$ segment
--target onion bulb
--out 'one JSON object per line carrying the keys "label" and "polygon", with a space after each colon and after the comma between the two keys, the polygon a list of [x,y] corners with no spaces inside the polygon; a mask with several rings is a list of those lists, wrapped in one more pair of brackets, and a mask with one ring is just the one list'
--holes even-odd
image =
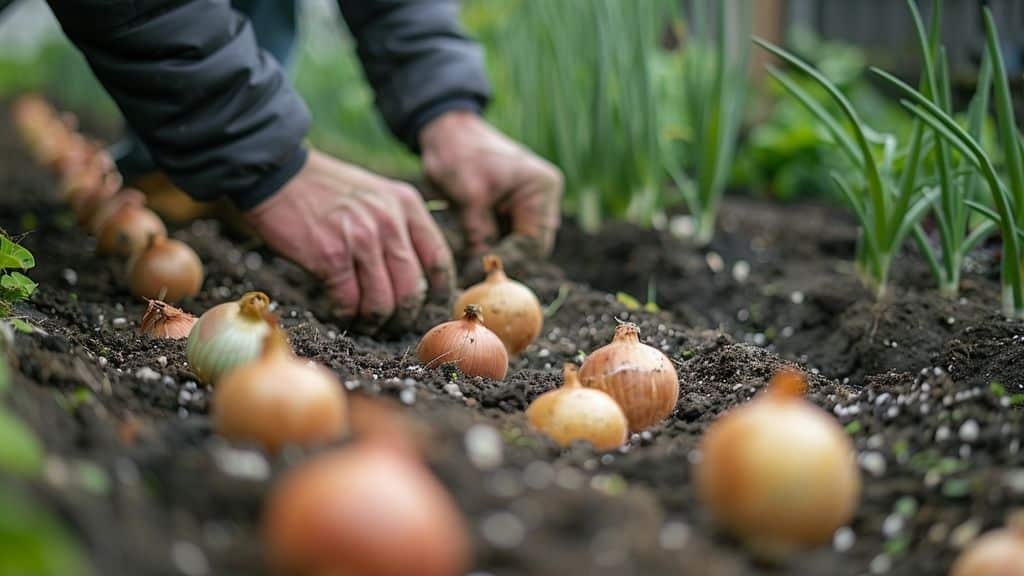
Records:
{"label": "onion bulb", "polygon": [[264,512],[264,532],[271,563],[280,573],[300,575],[417,576],[463,576],[469,569],[471,550],[466,524],[448,492],[426,468],[414,460],[379,445],[360,443],[342,450],[322,455],[287,474],[271,491]]}
{"label": "onion bulb", "polygon": [[70,199],[70,205],[76,215],[79,225],[87,230],[104,201],[113,196],[120,190],[123,182],[120,174],[116,171],[102,174],[94,184],[90,183],[89,187],[74,192]]}
{"label": "onion bulb", "polygon": [[802,398],[806,383],[803,375],[792,371],[784,371],[774,376],[768,390],[747,404],[731,410],[711,425],[701,440],[701,459],[695,466],[697,492],[718,523],[744,540],[752,550],[769,559],[780,559],[801,549],[820,545],[830,540],[835,531],[851,519],[857,507],[860,489],[860,478],[853,445],[847,434],[829,414]]}
{"label": "onion bulb", "polygon": [[1019,511],[1011,515],[1006,528],[988,532],[975,541],[957,558],[950,571],[950,576],[1024,576],[1024,512]]}
{"label": "onion bulb", "polygon": [[530,424],[564,448],[579,440],[590,442],[596,449],[604,451],[616,449],[627,441],[628,433],[628,421],[621,408],[611,396],[597,389],[584,388],[579,381],[577,366],[568,362],[563,368],[564,383],[561,388],[544,393],[532,402],[525,413]]}
{"label": "onion bulb", "polygon": [[353,438],[361,443],[375,443],[411,457],[418,457],[427,455],[436,440],[433,430],[417,417],[406,414],[397,402],[382,397],[363,394],[351,394],[347,396],[349,429]]}
{"label": "onion bulb", "polygon": [[294,355],[282,331],[275,326],[266,336],[264,346],[260,356],[225,373],[218,382],[212,401],[212,418],[215,431],[228,439],[256,443],[273,453],[286,445],[305,445],[323,443],[339,437],[347,431],[347,411],[345,395],[341,383],[333,373],[321,366],[302,360]]}
{"label": "onion bulb", "polygon": [[428,368],[435,368],[444,364],[454,364],[465,374],[471,376],[481,376],[499,380],[505,377],[508,366],[508,357],[506,349],[499,337],[485,327],[479,306],[468,304],[461,319],[449,321],[434,327],[423,336],[417,349],[418,358]]}
{"label": "onion bulb", "polygon": [[157,236],[166,236],[167,231],[161,219],[153,212],[145,207],[145,197],[137,190],[125,189],[101,202],[90,224],[90,228],[97,239],[97,254],[104,255],[116,254],[121,256],[130,257],[147,247],[150,237]]}
{"label": "onion bulb", "polygon": [[150,237],[148,244],[144,249],[134,255],[129,264],[129,285],[133,294],[141,297],[176,302],[198,294],[202,286],[204,273],[202,264],[195,252],[185,243],[160,235]]}
{"label": "onion bulb", "polygon": [[616,327],[613,341],[590,354],[585,360],[580,370],[580,379],[584,386],[606,392],[616,400],[626,414],[631,432],[639,432],[661,421],[675,408],[679,393],[679,385],[675,369],[669,359],[660,351],[639,341],[639,328],[633,323],[623,323]]}
{"label": "onion bulb", "polygon": [[187,337],[196,321],[196,317],[180,309],[159,300],[149,299],[147,309],[139,325],[139,331],[154,338],[169,339],[182,339]]}
{"label": "onion bulb", "polygon": [[466,306],[472,304],[480,306],[483,314],[484,325],[501,339],[510,354],[519,354],[539,336],[543,323],[543,312],[539,301],[532,291],[521,283],[510,279],[506,276],[501,259],[495,255],[488,255],[483,257],[483,265],[487,276],[485,280],[469,288],[459,297],[454,306],[453,318],[459,318]]}
{"label": "onion bulb", "polygon": [[202,314],[191,330],[186,349],[186,355],[192,370],[200,381],[213,386],[224,373],[239,365],[246,363],[258,357],[263,349],[265,338],[272,328],[266,317],[270,301],[269,297],[261,292],[248,292],[238,300],[217,305]]}

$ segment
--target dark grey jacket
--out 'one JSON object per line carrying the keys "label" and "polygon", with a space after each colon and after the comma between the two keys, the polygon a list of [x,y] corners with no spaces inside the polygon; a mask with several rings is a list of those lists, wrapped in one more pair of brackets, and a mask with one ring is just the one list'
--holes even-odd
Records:
{"label": "dark grey jacket", "polygon": [[[276,62],[258,48],[250,23],[225,0],[48,0],[68,37],[77,45],[128,121],[172,180],[192,196],[206,200],[227,194],[241,209],[251,208],[274,193],[302,167],[306,154],[302,143],[310,123],[309,111]],[[340,0],[341,10],[356,40],[359,57],[376,95],[378,108],[394,134],[415,150],[418,132],[430,120],[451,109],[479,110],[489,97],[481,50],[461,32],[455,0]]]}

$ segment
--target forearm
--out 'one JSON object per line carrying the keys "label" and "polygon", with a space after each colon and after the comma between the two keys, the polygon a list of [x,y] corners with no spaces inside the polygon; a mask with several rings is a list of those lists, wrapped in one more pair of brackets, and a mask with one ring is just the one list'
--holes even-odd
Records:
{"label": "forearm", "polygon": [[50,1],[51,7],[70,39],[77,45],[130,124],[151,151],[158,165],[184,190],[200,200],[226,195],[243,208],[251,207],[275,192],[301,168],[306,156],[301,144],[309,125],[309,112],[276,63],[258,48],[250,24],[226,2],[214,0],[166,1]]}
{"label": "forearm", "polygon": [[490,97],[490,88],[487,82],[481,48],[466,36],[459,26],[457,2],[449,0],[341,0],[340,7],[357,43],[357,50],[367,77],[376,94],[377,106],[392,131],[411,148],[418,149],[418,135],[421,128],[445,112],[453,110],[480,111]]}

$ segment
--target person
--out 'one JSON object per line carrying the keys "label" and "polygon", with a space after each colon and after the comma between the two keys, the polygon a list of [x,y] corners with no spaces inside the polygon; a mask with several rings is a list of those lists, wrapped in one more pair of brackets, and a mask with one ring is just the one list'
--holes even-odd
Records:
{"label": "person", "polygon": [[[240,0],[255,22],[224,0],[48,0],[65,34],[85,56],[97,79],[111,95],[154,163],[179,187],[198,201],[228,197],[269,247],[307,269],[324,283],[340,320],[365,333],[411,326],[428,296],[445,298],[454,286],[454,256],[415,188],[335,159],[304,143],[311,113],[290,84],[278,60],[287,60],[294,34],[294,0]],[[459,29],[457,3],[452,0],[339,0],[340,10],[351,32],[378,109],[391,131],[422,158],[423,174],[439,188],[457,212],[471,254],[493,247],[507,229],[506,242],[516,242],[541,257],[550,253],[558,225],[562,177],[557,169],[485,122],[480,114],[491,96],[480,48]],[[259,34],[277,58],[258,45]]]}

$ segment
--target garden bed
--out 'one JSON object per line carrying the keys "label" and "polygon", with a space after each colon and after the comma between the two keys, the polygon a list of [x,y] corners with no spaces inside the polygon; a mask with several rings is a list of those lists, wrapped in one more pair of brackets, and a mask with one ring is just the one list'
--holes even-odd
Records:
{"label": "garden bed", "polygon": [[[216,222],[200,221],[171,232],[194,247],[208,268],[203,292],[184,307],[195,313],[256,288],[272,295],[297,352],[335,369],[353,394],[388,395],[431,428],[427,460],[463,508],[476,540],[476,574],[509,575],[806,574],[945,574],[959,546],[1002,522],[1007,511],[1024,503],[1024,458],[1021,454],[1024,325],[995,315],[999,287],[991,253],[979,251],[958,303],[939,299],[922,264],[910,255],[896,263],[890,298],[876,303],[860,288],[851,268],[856,228],[842,212],[815,205],[786,206],[733,198],[723,210],[721,233],[709,250],[697,250],[668,234],[611,222],[598,237],[586,236],[570,223],[563,228],[552,263],[510,267],[510,274],[532,286],[544,304],[565,298],[547,319],[539,341],[513,362],[505,382],[486,381],[443,371],[424,372],[411,353],[419,334],[448,315],[446,307],[430,305],[413,334],[389,342],[354,336],[325,320],[326,297],[303,271],[256,246],[230,239]],[[57,513],[90,553],[97,575],[263,574],[258,524],[262,499],[275,476],[304,455],[294,450],[273,458],[213,438],[206,415],[210,391],[196,384],[185,363],[183,343],[140,338],[134,330],[145,306],[118,284],[120,261],[100,259],[54,194],[55,183],[20,149],[4,109],[0,115],[0,226],[14,234],[35,229],[22,240],[39,261],[31,276],[41,285],[31,303],[18,309],[38,329],[15,336],[15,384],[9,402],[40,436],[49,454],[43,477],[26,485],[25,495]],[[749,399],[786,359],[813,368],[811,399],[837,416],[856,442],[865,479],[862,504],[852,524],[828,546],[773,569],[757,565],[736,543],[716,533],[695,498],[689,466],[702,431],[723,411]],[[672,417],[616,453],[601,456],[582,445],[564,452],[528,430],[522,411],[535,396],[559,384],[560,365],[609,341],[616,319],[638,322],[645,341],[664,350],[677,365],[683,391]],[[618,291],[642,298],[653,284],[660,311],[629,310]]]}

